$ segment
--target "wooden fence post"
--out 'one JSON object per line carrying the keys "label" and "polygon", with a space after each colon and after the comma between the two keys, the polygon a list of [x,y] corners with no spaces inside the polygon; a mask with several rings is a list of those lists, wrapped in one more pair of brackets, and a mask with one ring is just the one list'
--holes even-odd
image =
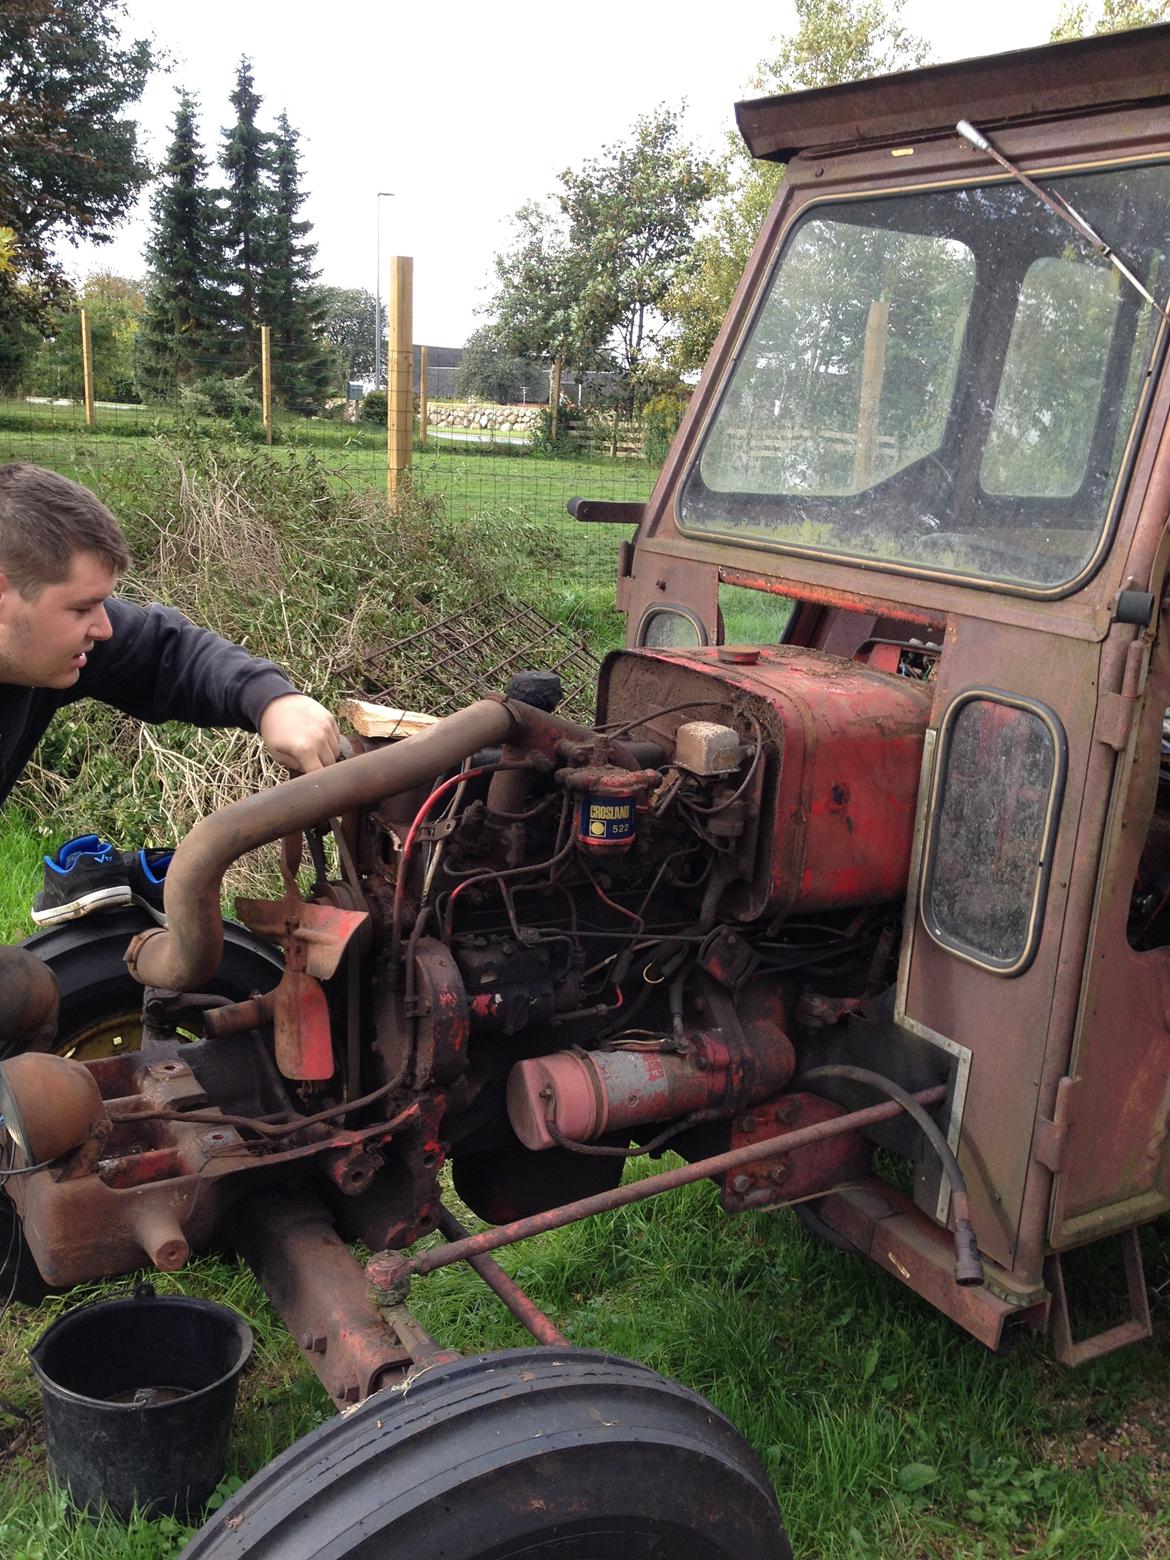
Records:
{"label": "wooden fence post", "polygon": [[395,256],[391,261],[387,371],[387,497],[392,504],[409,486],[413,447],[412,352],[412,297],[413,261],[411,257]]}
{"label": "wooden fence post", "polygon": [[419,439],[421,444],[425,446],[427,442],[428,422],[428,390],[429,368],[429,348],[425,345],[420,347],[419,413]]}
{"label": "wooden fence post", "polygon": [[562,362],[558,356],[554,361],[550,374],[549,391],[550,425],[549,436],[552,443],[556,443],[561,388]]}
{"label": "wooden fence post", "polygon": [[261,376],[263,424],[266,444],[271,445],[273,440],[271,393],[271,366],[270,325],[260,325],[261,345]]}
{"label": "wooden fence post", "polygon": [[858,425],[853,474],[853,488],[858,491],[870,485],[877,438],[881,390],[884,376],[889,314],[889,302],[875,299],[870,303],[864,340],[858,416]]}
{"label": "wooden fence post", "polygon": [[80,313],[84,409],[86,425],[91,429],[95,426],[95,407],[93,361],[91,330],[88,312],[83,308]]}

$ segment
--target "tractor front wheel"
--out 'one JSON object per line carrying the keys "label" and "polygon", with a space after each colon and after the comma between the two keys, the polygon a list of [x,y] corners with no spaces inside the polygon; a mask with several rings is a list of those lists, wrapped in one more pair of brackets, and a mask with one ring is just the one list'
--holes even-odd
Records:
{"label": "tractor front wheel", "polygon": [[443,1556],[445,1560],[792,1560],[771,1487],[757,1456],[727,1419],[699,1396],[640,1365],[592,1351],[530,1348],[472,1357],[422,1372],[405,1386],[380,1392],[297,1442],[228,1500],[181,1554],[180,1560],[384,1560],[392,1556]]}

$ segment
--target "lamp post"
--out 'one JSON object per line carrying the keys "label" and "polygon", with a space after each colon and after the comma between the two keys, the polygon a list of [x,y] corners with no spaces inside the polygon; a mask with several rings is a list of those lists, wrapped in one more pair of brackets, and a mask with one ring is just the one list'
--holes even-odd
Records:
{"label": "lamp post", "polygon": [[380,244],[381,223],[380,219],[381,207],[380,203],[383,198],[393,198],[396,192],[378,191],[377,195],[376,252],[376,296],[375,319],[375,389],[381,388],[381,315],[380,292],[381,271]]}

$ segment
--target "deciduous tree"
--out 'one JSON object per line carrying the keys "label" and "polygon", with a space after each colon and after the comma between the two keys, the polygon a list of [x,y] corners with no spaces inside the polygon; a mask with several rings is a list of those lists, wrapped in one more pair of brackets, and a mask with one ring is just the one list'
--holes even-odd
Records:
{"label": "deciduous tree", "polygon": [[1104,0],[1091,4],[1084,0],[1070,0],[1059,14],[1051,34],[1052,41],[1063,41],[1113,31],[1125,30],[1165,21],[1170,14],[1170,0]]}
{"label": "deciduous tree", "polygon": [[532,387],[535,378],[544,379],[543,372],[536,376],[525,361],[511,353],[498,326],[488,325],[473,332],[464,346],[463,357],[454,375],[456,396],[473,397],[500,403],[519,401],[526,386]]}
{"label": "deciduous tree", "polygon": [[[680,274],[663,306],[674,328],[669,360],[679,373],[693,373],[704,365],[784,172],[779,164],[753,161],[739,136],[733,135],[720,168],[720,194],[707,227],[695,245],[694,263]],[[759,64],[751,86],[755,96],[828,86],[921,65],[927,58],[927,45],[901,22],[902,0],[794,0],[799,26],[790,37],[779,40],[776,53]]]}
{"label": "deciduous tree", "polygon": [[[378,306],[374,294],[365,289],[325,287],[316,290],[323,311],[322,334],[336,355],[342,375],[347,379],[372,378],[375,366],[375,313]],[[386,337],[386,307],[382,304],[380,322],[383,342]]]}

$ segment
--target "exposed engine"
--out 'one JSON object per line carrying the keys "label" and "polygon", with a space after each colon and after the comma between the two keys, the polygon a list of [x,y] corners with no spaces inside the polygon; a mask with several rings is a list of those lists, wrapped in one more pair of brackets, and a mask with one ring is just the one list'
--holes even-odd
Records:
{"label": "exposed engine", "polygon": [[[617,653],[603,668],[597,729],[585,731],[555,715],[556,680],[539,675],[400,744],[357,739],[353,758],[206,819],[181,847],[166,888],[170,927],[136,937],[127,961],[147,990],[142,1052],[83,1063],[35,1053],[7,1065],[4,1116],[28,1163],[53,1162],[9,1184],[44,1279],[62,1284],[151,1262],[177,1268],[257,1188],[310,1186],[324,1197],[342,1234],[383,1250],[411,1243],[439,1222],[439,1169],[451,1159],[457,1192],[475,1212],[496,1224],[617,1185],[627,1156],[669,1145],[689,1159],[845,1111],[847,1085],[800,1086],[811,1064],[879,1055],[896,965],[930,686],[805,648]],[[277,988],[235,1001],[199,993],[218,965],[217,886],[230,860],[264,840],[284,837],[286,892],[280,900],[238,902],[240,919],[286,953]],[[728,1209],[806,1198],[864,1170],[872,1143],[853,1131],[723,1181]],[[317,881],[305,897],[296,882],[305,829]],[[340,870],[329,878],[320,826],[333,817]],[[936,1070],[901,1082],[918,1088],[941,1079]]]}

